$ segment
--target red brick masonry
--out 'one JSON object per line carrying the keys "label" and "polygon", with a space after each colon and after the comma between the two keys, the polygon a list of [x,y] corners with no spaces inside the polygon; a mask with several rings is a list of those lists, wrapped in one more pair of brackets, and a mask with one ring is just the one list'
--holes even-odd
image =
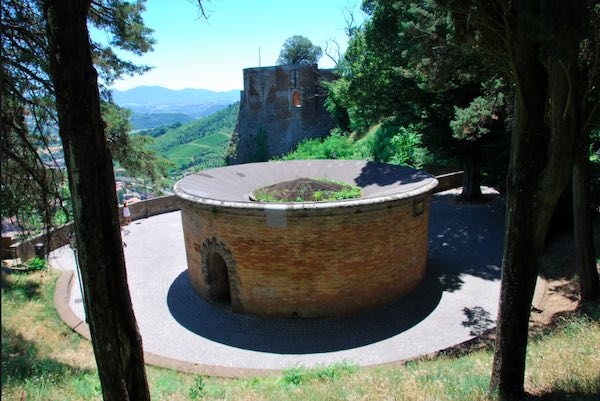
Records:
{"label": "red brick masonry", "polygon": [[[430,196],[439,182],[436,178],[424,172],[405,167],[359,160],[296,160],[245,164],[218,168],[187,176],[176,184],[174,191],[180,198],[189,275],[192,286],[203,298],[240,312],[268,316],[291,317],[312,317],[345,315],[386,303],[410,292],[423,278],[427,263],[428,223]],[[258,188],[301,177],[314,178],[324,177],[357,185],[361,188],[362,198],[333,202],[277,203],[252,202],[248,194]]]}
{"label": "red brick masonry", "polygon": [[[231,294],[231,306],[233,310],[261,315],[310,317],[346,314],[386,303],[412,290],[420,281],[424,274],[427,260],[428,224],[430,192],[418,197],[374,204],[332,209],[292,210],[257,210],[221,209],[186,201],[182,205],[182,215],[190,279],[193,286],[204,298],[211,299],[210,267],[202,264],[202,251],[219,253],[226,262]],[[421,204],[424,211],[418,215]]]}

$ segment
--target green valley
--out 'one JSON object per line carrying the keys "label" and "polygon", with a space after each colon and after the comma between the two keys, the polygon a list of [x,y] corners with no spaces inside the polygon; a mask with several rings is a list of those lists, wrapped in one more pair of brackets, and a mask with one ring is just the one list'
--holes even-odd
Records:
{"label": "green valley", "polygon": [[176,164],[178,168],[190,167],[190,163],[195,166],[197,160],[201,164],[214,164],[218,165],[222,164],[223,154],[232,134],[220,133],[211,134],[191,142],[175,146],[168,151],[163,155]]}
{"label": "green valley", "polygon": [[220,166],[224,164],[224,155],[236,123],[239,109],[239,103],[235,103],[222,110],[203,118],[184,124],[175,124],[142,131],[137,134],[154,138],[150,148],[157,151],[174,164],[170,174],[174,179],[186,170],[197,171],[201,169]]}

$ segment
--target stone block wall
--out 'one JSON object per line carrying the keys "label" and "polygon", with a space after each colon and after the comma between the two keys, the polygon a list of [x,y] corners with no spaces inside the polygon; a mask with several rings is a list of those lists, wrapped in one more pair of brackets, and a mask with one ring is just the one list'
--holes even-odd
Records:
{"label": "stone block wall", "polygon": [[[180,208],[179,198],[174,195],[168,195],[134,203],[129,206],[132,221],[138,219],[145,218],[160,214],[179,210]],[[121,206],[119,209],[119,214],[121,222],[123,221],[122,208]]]}
{"label": "stone block wall", "polygon": [[237,164],[249,162],[265,161],[275,156],[283,155],[294,149],[301,140],[326,136],[336,124],[324,107],[326,92],[319,82],[330,81],[336,78],[332,70],[319,70],[316,64],[298,64],[268,67],[250,68],[244,70],[244,89],[241,93],[239,116],[228,157],[228,164]]}
{"label": "stone block wall", "polygon": [[438,181],[438,186],[434,189],[434,193],[442,192],[450,189],[462,187],[464,172],[462,171],[456,171],[458,172],[453,172],[439,175],[435,176]]}
{"label": "stone block wall", "polygon": [[47,253],[53,250],[69,244],[73,233],[73,224],[72,222],[54,229],[50,232],[49,243],[47,233],[42,233],[37,235],[15,243],[11,246],[15,249],[14,257],[19,258],[23,261],[26,261],[35,257],[36,256],[35,249],[36,244],[40,243],[44,245],[46,253]]}

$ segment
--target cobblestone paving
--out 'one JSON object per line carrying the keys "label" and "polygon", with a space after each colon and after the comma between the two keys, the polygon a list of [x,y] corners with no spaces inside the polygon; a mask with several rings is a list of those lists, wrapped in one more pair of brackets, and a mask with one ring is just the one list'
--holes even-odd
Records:
{"label": "cobblestone paving", "polygon": [[[497,312],[503,233],[504,205],[500,197],[487,204],[467,206],[455,204],[453,193],[434,195],[431,210],[428,273],[421,287],[409,297],[386,306],[350,317],[319,319],[272,319],[236,314],[206,303],[194,293],[188,281],[180,212],[173,212],[133,222],[123,232],[128,273],[128,281],[137,321],[146,351],[173,359],[208,365],[241,368],[280,369],[295,366],[315,366],[345,361],[361,365],[386,363],[437,351],[467,340],[493,325]],[[68,246],[51,254],[51,265],[61,269],[75,269],[74,254]],[[81,318],[85,317],[79,287],[75,282],[70,295],[70,308]]]}

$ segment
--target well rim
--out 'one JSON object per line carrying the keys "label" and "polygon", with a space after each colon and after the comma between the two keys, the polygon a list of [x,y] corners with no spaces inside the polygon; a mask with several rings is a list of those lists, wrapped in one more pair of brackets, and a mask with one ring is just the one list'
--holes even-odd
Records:
{"label": "well rim", "polygon": [[[438,180],[432,175],[409,167],[359,160],[300,160],[251,163],[222,167],[206,170],[199,173],[187,176],[175,184],[174,191],[177,196],[186,201],[211,207],[254,210],[302,210],[342,208],[373,205],[417,197],[431,192],[438,184]],[[246,171],[255,167],[261,167],[277,168],[280,175],[279,182],[289,179],[298,178],[292,175],[281,175],[283,168],[291,166],[300,167],[305,164],[308,168],[314,164],[321,164],[329,171],[336,171],[329,167],[345,168],[354,167],[357,171],[368,166],[375,168],[385,168],[395,170],[396,174],[404,173],[405,176],[411,173],[418,176],[420,185],[412,185],[407,189],[397,188],[400,190],[382,195],[375,194],[359,198],[331,201],[285,202],[261,202],[251,200],[249,196],[251,191],[243,191],[243,200],[222,199],[212,196],[202,196],[192,193],[186,180],[195,176],[209,176],[210,173],[240,170]],[[366,187],[355,181],[352,185],[356,185],[362,189]],[[326,177],[328,178],[343,181],[334,175]],[[390,185],[385,185],[380,188],[394,188]],[[239,177],[240,171],[234,171]],[[260,186],[269,185],[261,182]]]}

